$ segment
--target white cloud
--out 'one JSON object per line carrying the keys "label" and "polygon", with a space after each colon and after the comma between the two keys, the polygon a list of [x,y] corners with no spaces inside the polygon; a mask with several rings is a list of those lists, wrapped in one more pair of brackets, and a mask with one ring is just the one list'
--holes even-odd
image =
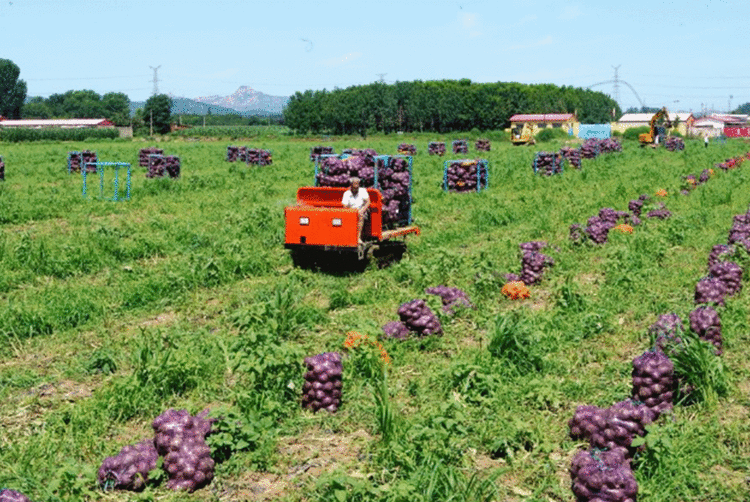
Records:
{"label": "white cloud", "polygon": [[328,67],[335,67],[344,65],[352,62],[355,60],[361,58],[362,54],[358,52],[352,52],[339,56],[322,61],[322,64]]}

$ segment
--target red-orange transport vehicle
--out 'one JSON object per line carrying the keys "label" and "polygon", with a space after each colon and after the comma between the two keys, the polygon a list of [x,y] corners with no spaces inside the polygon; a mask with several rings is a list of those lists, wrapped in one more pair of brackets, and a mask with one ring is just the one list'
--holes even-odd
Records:
{"label": "red-orange transport vehicle", "polygon": [[420,231],[416,224],[390,229],[383,229],[383,198],[379,189],[367,188],[370,201],[369,216],[363,229],[362,243],[358,243],[358,218],[356,209],[342,207],[342,197],[347,188],[331,187],[302,187],[297,190],[296,205],[285,207],[285,247],[291,250],[294,264],[302,267],[358,264],[365,265],[370,256],[384,256],[398,259],[405,250],[404,237],[410,234],[419,235]]}

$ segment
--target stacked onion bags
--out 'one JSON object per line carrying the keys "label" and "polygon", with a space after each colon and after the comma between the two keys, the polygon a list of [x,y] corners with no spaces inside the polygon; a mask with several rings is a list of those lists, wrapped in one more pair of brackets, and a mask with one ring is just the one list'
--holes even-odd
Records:
{"label": "stacked onion bags", "polygon": [[444,166],[444,176],[443,189],[452,192],[477,192],[488,188],[488,161],[485,159],[461,159],[445,161]]}
{"label": "stacked onion bags", "polygon": [[387,228],[410,223],[411,213],[411,178],[412,156],[399,156],[379,155],[372,149],[352,151],[355,152],[342,158],[331,155],[322,155],[316,165],[316,185],[331,187],[348,187],[352,177],[359,177],[361,187],[379,189],[383,197],[382,206],[383,227]]}
{"label": "stacked onion bags", "polygon": [[[139,167],[149,167],[149,155],[163,155],[165,150],[155,147],[147,147],[139,150]],[[229,156],[229,149],[234,147],[228,147],[227,156]]]}
{"label": "stacked onion bags", "polygon": [[446,147],[444,142],[428,142],[428,155],[434,155],[443,156],[446,151]]}
{"label": "stacked onion bags", "polygon": [[[414,299],[400,305],[397,311],[399,317],[399,321],[392,321],[383,326],[383,331],[386,337],[400,339],[405,339],[412,335],[421,337],[435,334],[439,335],[443,333],[440,320],[423,299]],[[426,294],[440,296],[443,314],[454,315],[462,308],[474,308],[467,294],[459,288],[440,285],[424,289]]]}
{"label": "stacked onion bags", "polygon": [[116,456],[106,458],[98,470],[97,481],[103,489],[143,490],[149,479],[149,472],[156,468],[159,456],[164,456],[163,467],[168,476],[167,487],[173,490],[185,490],[192,492],[208,484],[214,476],[214,462],[210,455],[210,448],[204,440],[211,430],[211,421],[206,418],[208,410],[194,416],[185,410],[169,409],[154,420],[152,424],[155,434],[153,439],[146,439],[136,444],[123,447]]}
{"label": "stacked onion bags", "polygon": [[20,492],[10,489],[4,488],[0,490],[0,502],[31,502],[29,498],[24,495]]}

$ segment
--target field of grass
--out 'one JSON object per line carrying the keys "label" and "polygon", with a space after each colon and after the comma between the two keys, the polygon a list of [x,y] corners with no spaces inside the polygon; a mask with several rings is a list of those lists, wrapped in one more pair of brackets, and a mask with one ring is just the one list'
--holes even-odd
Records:
{"label": "field of grass", "polygon": [[[427,142],[460,139],[466,135],[296,139],[279,135],[232,141],[200,140],[0,143],[7,174],[0,191],[0,486],[19,490],[35,501],[128,500],[446,501],[573,501],[568,470],[573,455],[588,445],[569,439],[567,423],[579,405],[609,406],[630,396],[632,360],[652,347],[647,330],[660,314],[675,312],[686,320],[711,247],[726,240],[733,216],[747,211],[750,200],[750,167],[721,171],[687,196],[679,195],[683,177],[750,150],[749,144],[735,140],[708,148],[689,140],[684,152],[644,149],[625,141],[623,152],[583,161],[583,168],[549,178],[532,175],[534,152],[558,149],[565,141],[515,148],[493,137],[492,152],[475,153],[471,137],[469,155],[427,156]],[[373,264],[360,274],[335,274],[294,268],[283,244],[283,207],[294,202],[296,188],[313,183],[312,145],[371,149],[391,155],[402,141],[418,145],[413,165],[414,217],[423,235],[410,239],[404,260],[382,270]],[[706,363],[713,376],[697,403],[679,405],[650,427],[645,450],[633,462],[641,502],[748,500],[750,476],[750,300],[744,290],[721,307],[725,355]],[[95,474],[104,458],[152,434],[151,421],[168,408],[184,408],[194,414],[209,407],[221,433],[209,437],[218,462],[212,484],[192,494],[170,492],[161,476],[142,493],[100,491]],[[628,200],[666,188],[670,220],[645,219],[632,235],[611,232],[607,244],[574,246],[567,237],[571,223],[584,223],[604,206],[627,211]],[[396,319],[400,303],[422,297],[441,319],[444,335],[403,341],[381,340],[392,361],[384,371],[374,346],[344,350],[346,334],[352,330],[378,340],[383,324]],[[343,402],[337,414],[302,410],[300,404],[305,356],[332,351],[344,352]],[[132,199],[118,202],[98,200],[98,178],[84,200],[80,175],[67,174],[67,151],[96,150],[100,161],[133,163]],[[555,263],[527,300],[511,301],[500,294],[506,273],[520,270],[519,242],[546,240]],[[444,159],[480,156],[489,160],[489,190],[458,195],[441,191]],[[146,179],[137,164],[139,148],[157,146],[182,159],[181,179]],[[448,317],[425,288],[442,284],[464,289],[475,306]],[[260,167],[224,162],[228,143],[273,151],[273,166]],[[105,195],[112,196],[112,171],[105,173]]]}

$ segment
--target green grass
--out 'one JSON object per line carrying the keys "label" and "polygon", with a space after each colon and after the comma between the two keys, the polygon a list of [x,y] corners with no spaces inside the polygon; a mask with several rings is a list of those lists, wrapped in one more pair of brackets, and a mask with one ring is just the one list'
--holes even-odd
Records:
{"label": "green grass", "polygon": [[[467,138],[465,134],[334,138],[287,138],[282,130],[259,130],[237,140],[170,139],[158,145],[182,160],[182,178],[150,180],[137,165],[138,149],[156,144],[143,141],[0,143],[7,174],[0,187],[0,485],[20,490],[36,501],[113,500],[254,500],[280,487],[276,497],[287,501],[572,500],[567,469],[580,444],[568,439],[567,424],[578,404],[608,406],[629,396],[631,360],[649,348],[648,326],[662,313],[675,312],[687,320],[696,281],[706,274],[707,255],[714,244],[725,242],[733,216],[748,209],[748,167],[721,172],[687,196],[678,195],[683,178],[750,149],[738,140],[706,150],[699,141],[687,141],[684,152],[646,149],[626,140],[623,152],[583,161],[583,169],[548,178],[532,175],[534,147],[515,147],[494,139],[491,152],[475,153],[471,137],[469,156],[490,160],[489,190],[474,194],[447,194],[441,188],[444,159],[426,155],[427,142]],[[399,142],[416,143],[419,152],[414,159],[414,217],[423,234],[410,240],[403,260],[384,269],[371,265],[362,274],[338,275],[294,268],[283,246],[283,207],[294,202],[296,189],[313,181],[310,147],[321,144],[394,153]],[[635,462],[641,501],[746,500],[750,467],[747,463],[750,337],[747,294],[742,292],[721,309],[725,351],[719,362],[698,342],[680,359],[680,369],[699,390],[651,428],[646,450]],[[212,445],[221,461],[211,486],[193,494],[173,494],[160,484],[140,494],[96,492],[95,474],[104,458],[151,434],[150,421],[171,406],[196,413],[208,407],[220,419]],[[392,360],[385,379],[376,350],[365,344],[344,357],[344,396],[338,414],[312,413],[299,409],[304,356],[341,350],[348,330],[379,338],[381,325],[396,318],[399,304],[423,297],[440,317],[445,335],[404,341],[381,340]],[[626,211],[629,199],[667,189],[671,220],[646,220],[630,235],[611,233],[608,244],[574,246],[567,237],[570,223],[584,223],[604,206]],[[67,174],[67,151],[94,150],[102,161],[133,162],[132,200],[116,202],[81,197],[81,177]],[[500,295],[504,274],[520,270],[519,242],[545,239],[556,262],[526,301],[511,302]],[[476,306],[448,317],[423,289],[441,284],[463,288]],[[273,166],[259,167],[224,162],[227,145],[236,143],[273,151]],[[568,140],[552,139],[543,149],[554,150]]]}

